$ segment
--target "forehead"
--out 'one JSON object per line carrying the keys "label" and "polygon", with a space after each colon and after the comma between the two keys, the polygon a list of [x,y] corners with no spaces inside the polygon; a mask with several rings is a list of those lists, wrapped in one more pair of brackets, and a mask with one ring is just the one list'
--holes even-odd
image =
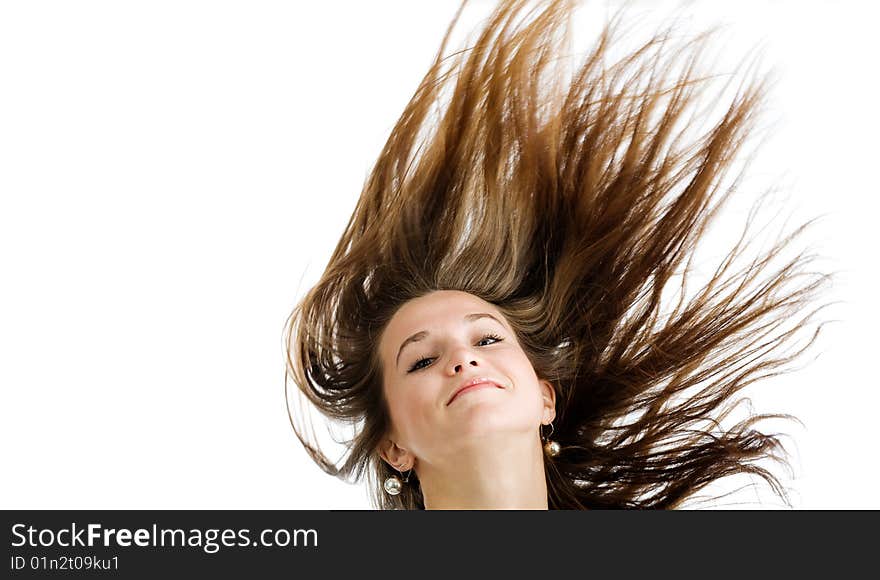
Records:
{"label": "forehead", "polygon": [[445,323],[459,324],[465,315],[477,312],[488,312],[495,315],[503,321],[503,316],[492,304],[474,295],[465,292],[444,290],[436,291],[403,304],[393,316],[383,333],[381,348],[386,354],[404,339],[414,333],[427,330],[429,326],[439,326]]}

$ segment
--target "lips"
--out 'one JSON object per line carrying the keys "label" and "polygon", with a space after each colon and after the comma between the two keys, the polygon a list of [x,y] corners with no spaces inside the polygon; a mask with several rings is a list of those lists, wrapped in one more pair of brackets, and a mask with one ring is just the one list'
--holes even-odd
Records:
{"label": "lips", "polygon": [[462,383],[453,393],[447,403],[447,406],[451,404],[462,392],[478,385],[486,386],[488,384],[493,385],[497,388],[503,388],[499,382],[493,379],[486,377],[476,377]]}

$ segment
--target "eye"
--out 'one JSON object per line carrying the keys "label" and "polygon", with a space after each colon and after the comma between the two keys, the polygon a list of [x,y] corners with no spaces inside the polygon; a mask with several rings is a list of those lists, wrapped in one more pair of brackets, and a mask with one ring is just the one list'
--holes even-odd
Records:
{"label": "eye", "polygon": [[488,339],[491,339],[496,342],[499,342],[504,340],[503,338],[498,336],[494,334],[488,334],[484,336],[483,336],[479,342],[478,343]]}
{"label": "eye", "polygon": [[[408,373],[414,372],[423,369],[429,365],[420,366],[422,362],[435,360],[429,357],[425,357],[416,361],[408,371]],[[493,340],[492,344],[503,341],[503,338],[491,333],[490,333],[483,336],[477,343],[478,346],[484,341],[489,340]]]}
{"label": "eye", "polygon": [[433,359],[427,358],[422,358],[415,362],[413,366],[410,368],[408,372],[413,372],[421,369],[426,367],[418,366],[423,362],[428,361]]}

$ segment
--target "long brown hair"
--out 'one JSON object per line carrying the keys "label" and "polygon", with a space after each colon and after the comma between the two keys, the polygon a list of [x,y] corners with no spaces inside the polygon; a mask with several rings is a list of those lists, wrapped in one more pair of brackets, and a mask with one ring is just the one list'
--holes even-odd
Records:
{"label": "long brown hair", "polygon": [[[309,454],[327,473],[349,480],[367,477],[377,508],[425,508],[416,472],[396,497],[382,492],[382,480],[396,473],[378,456],[378,445],[390,427],[376,345],[386,325],[402,303],[438,289],[462,290],[495,304],[507,318],[537,373],[557,388],[557,413],[553,435],[563,452],[545,461],[550,508],[673,508],[714,480],[738,473],[758,475],[788,502],[784,488],[760,460],[785,461],[780,437],[756,430],[757,421],[786,415],[752,415],[726,429],[721,424],[740,400],[734,396],[750,383],[782,372],[812,344],[822,325],[809,328],[818,310],[813,299],[829,276],[804,269],[816,257],[803,251],[776,268],[775,263],[812,222],[804,223],[739,269],[760,203],[754,205],[740,237],[704,284],[686,300],[697,242],[741,181],[747,162],[730,178],[769,84],[766,76],[742,82],[708,129],[690,137],[696,122],[709,116],[694,104],[715,77],[698,73],[707,33],[671,50],[672,26],[610,65],[605,65],[624,11],[611,18],[567,85],[560,86],[559,53],[573,5],[567,0],[536,1],[531,20],[517,24],[529,0],[501,1],[470,48],[445,57],[445,47],[467,0],[453,18],[433,63],[387,140],[321,279],[296,306],[285,327],[287,355],[286,388],[291,380],[305,399],[328,418],[352,427],[343,458],[335,462],[322,452],[303,421],[290,415],[294,431]],[[678,301],[668,309],[668,293],[679,289]],[[793,348],[804,328],[810,340]]]}

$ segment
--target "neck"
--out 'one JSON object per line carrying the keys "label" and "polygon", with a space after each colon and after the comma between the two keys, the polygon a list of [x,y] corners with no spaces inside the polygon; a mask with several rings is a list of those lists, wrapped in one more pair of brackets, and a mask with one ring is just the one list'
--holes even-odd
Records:
{"label": "neck", "polygon": [[426,509],[529,509],[548,510],[548,502],[543,451],[539,437],[524,439],[508,436],[495,439],[484,439],[464,449],[460,449],[445,462],[431,463],[419,461],[416,471],[418,475]]}

